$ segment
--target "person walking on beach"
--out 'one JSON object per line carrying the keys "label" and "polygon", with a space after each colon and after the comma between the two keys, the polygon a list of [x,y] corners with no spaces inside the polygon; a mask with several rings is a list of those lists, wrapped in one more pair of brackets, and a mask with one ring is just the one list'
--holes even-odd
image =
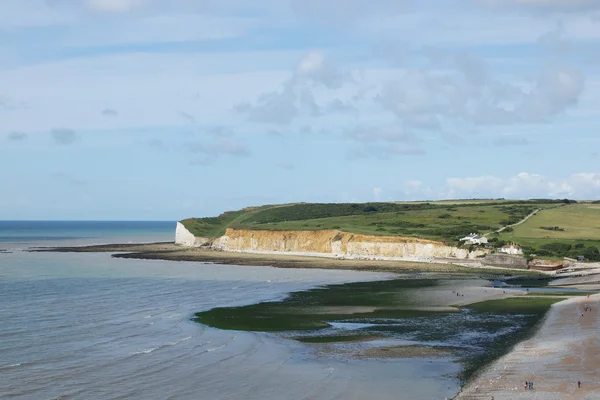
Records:
{"label": "person walking on beach", "polygon": [[581,382],[579,380],[578,382],[578,388],[582,387],[581,386]]}
{"label": "person walking on beach", "polygon": [[525,381],[525,389],[528,389],[529,384],[528,381]]}

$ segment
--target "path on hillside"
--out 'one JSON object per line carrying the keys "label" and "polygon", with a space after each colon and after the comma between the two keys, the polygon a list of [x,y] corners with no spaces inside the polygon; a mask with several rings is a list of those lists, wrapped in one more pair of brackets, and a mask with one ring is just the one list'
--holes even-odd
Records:
{"label": "path on hillside", "polygon": [[491,233],[486,234],[483,236],[491,235],[489,234],[495,233],[499,233],[503,231],[507,228],[511,227],[511,228],[522,224],[532,217],[533,216],[537,214],[537,212],[541,211],[541,208],[538,208],[528,215],[521,220],[513,224],[509,225],[507,225]]}
{"label": "path on hillside", "polygon": [[[600,372],[600,339],[597,334],[600,324],[600,295],[595,295],[588,298],[583,296],[567,300],[553,305],[547,315],[539,331],[531,338],[519,344],[509,353],[492,364],[477,378],[466,387],[455,399],[460,400],[501,400],[540,399],[583,400],[600,398],[600,384],[597,377]],[[534,390],[525,389],[525,381],[534,381]],[[585,311],[586,305],[592,306],[591,311]]]}

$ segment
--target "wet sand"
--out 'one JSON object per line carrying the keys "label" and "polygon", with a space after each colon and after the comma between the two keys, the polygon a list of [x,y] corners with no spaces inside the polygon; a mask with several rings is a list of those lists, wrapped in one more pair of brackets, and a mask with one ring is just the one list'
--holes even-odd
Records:
{"label": "wet sand", "polygon": [[580,290],[600,290],[600,274],[596,273],[589,273],[582,276],[574,276],[562,278],[557,279],[550,283],[550,286],[559,288],[563,287],[568,288],[572,288]]}
{"label": "wet sand", "polygon": [[461,279],[448,279],[433,287],[421,288],[413,294],[414,298],[423,306],[429,306],[429,305],[458,307],[489,300],[495,300],[525,295],[527,291],[520,289],[506,289],[490,287],[489,281],[483,279],[475,280],[471,279],[467,280]]}
{"label": "wet sand", "polygon": [[[600,339],[597,332],[600,327],[600,294],[589,297],[572,298],[553,305],[540,329],[532,338],[517,345],[510,353],[496,361],[462,391],[456,398],[461,400],[474,399],[514,400],[527,399],[569,400],[574,399],[600,399]],[[524,390],[525,381],[534,381],[534,390]],[[585,303],[592,306],[592,311],[584,312]],[[576,384],[581,380],[581,388]]]}
{"label": "wet sand", "polygon": [[[358,348],[350,346],[340,347],[335,344],[309,344],[314,350],[315,354],[323,356],[343,356],[344,358],[359,359],[399,359],[420,358],[435,359],[448,358],[454,356],[455,348],[448,347],[412,345],[394,345],[370,347]],[[344,344],[353,343],[345,340]]]}

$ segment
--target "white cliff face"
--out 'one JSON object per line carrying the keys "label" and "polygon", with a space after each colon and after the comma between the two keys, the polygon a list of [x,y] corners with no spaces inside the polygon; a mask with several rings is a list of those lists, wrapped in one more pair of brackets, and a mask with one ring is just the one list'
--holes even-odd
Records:
{"label": "white cliff face", "polygon": [[391,260],[395,259],[416,260],[430,260],[434,258],[445,258],[472,259],[487,254],[487,250],[477,250],[470,252],[466,249],[448,246],[440,242],[410,238],[358,235],[337,231],[255,231],[227,229],[226,234],[212,241],[211,248],[226,251],[270,254],[277,253],[284,253],[298,255],[316,255],[328,257],[338,257],[342,258]]}
{"label": "white cliff face", "polygon": [[190,247],[199,247],[207,243],[208,239],[197,237],[187,230],[185,226],[179,222],[177,222],[175,244]]}

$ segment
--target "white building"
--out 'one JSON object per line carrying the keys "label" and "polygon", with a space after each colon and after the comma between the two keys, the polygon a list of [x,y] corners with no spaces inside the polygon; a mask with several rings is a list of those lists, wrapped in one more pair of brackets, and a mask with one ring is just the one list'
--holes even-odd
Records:
{"label": "white building", "polygon": [[470,233],[470,234],[459,240],[465,242],[465,244],[471,244],[475,245],[480,244],[486,244],[488,243],[488,239],[484,236],[479,235],[474,233]]}
{"label": "white building", "polygon": [[501,248],[497,249],[498,252],[506,254],[515,255],[521,255],[524,253],[523,252],[519,245],[513,244],[509,245],[506,245]]}

